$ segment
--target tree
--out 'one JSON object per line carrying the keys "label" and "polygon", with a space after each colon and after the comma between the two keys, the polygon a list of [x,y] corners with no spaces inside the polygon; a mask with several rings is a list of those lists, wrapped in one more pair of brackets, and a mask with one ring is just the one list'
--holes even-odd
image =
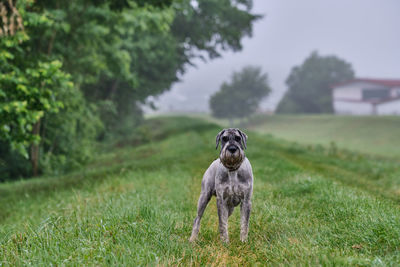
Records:
{"label": "tree", "polygon": [[[72,89],[73,84],[70,80],[70,76],[61,70],[62,65],[60,61],[55,60],[51,61],[39,58],[30,58],[29,53],[23,49],[23,44],[30,39],[24,29],[21,16],[11,0],[6,4],[0,3],[1,14],[3,23],[0,26],[0,134],[0,140],[11,148],[11,150],[17,151],[26,158],[30,158],[34,175],[38,174],[39,150],[39,146],[41,125],[41,121],[45,114],[57,113],[64,106],[59,96],[59,91]],[[26,5],[27,1],[20,1],[20,6]]]}
{"label": "tree", "polygon": [[[104,77],[115,82],[105,89],[113,95],[115,84],[120,81],[132,88],[138,84],[138,73],[129,69],[134,55],[140,54],[133,47],[143,46],[149,52],[151,48],[144,42],[129,43],[127,36],[140,36],[151,33],[155,35],[168,32],[173,19],[173,12],[167,1],[150,1],[154,6],[143,1],[107,0],[98,0],[91,2],[82,0],[66,1],[40,0],[34,1],[26,0],[0,2],[2,18],[0,22],[0,89],[0,139],[1,151],[11,154],[17,152],[30,160],[33,174],[38,174],[40,169],[58,172],[83,163],[88,159],[98,132],[102,125],[96,113],[105,105],[100,101],[90,101],[88,94],[84,95],[86,85],[94,85],[103,81]],[[10,161],[18,156],[1,154],[0,159],[0,176],[5,177],[17,174],[8,166],[17,166]],[[120,98],[134,103],[136,99],[119,94]],[[111,105],[114,99],[110,97]],[[19,174],[27,175],[25,171]]]}
{"label": "tree", "polygon": [[31,50],[37,54],[61,60],[65,71],[71,74],[74,83],[78,85],[88,101],[99,106],[107,131],[113,131],[123,119],[132,120],[140,113],[137,102],[145,102],[148,96],[158,95],[169,89],[193,62],[195,58],[207,55],[210,59],[220,56],[219,52],[223,50],[239,51],[242,47],[240,42],[244,36],[251,36],[253,23],[262,16],[251,14],[252,0],[149,0],[97,0],[93,1],[81,0],[66,1],[60,0],[37,0],[28,10],[45,22],[30,27],[31,37],[29,44]]}
{"label": "tree", "polygon": [[304,62],[301,66],[294,67],[286,81],[288,88],[288,90],[279,104],[276,111],[278,113],[333,113],[331,84],[346,81],[354,78],[354,73],[351,64],[335,56],[319,56],[317,52],[313,52]]}
{"label": "tree", "polygon": [[[49,50],[41,51],[37,46],[45,46],[43,42],[37,44],[31,34],[39,28],[53,27],[57,19],[48,15],[39,15],[31,10],[33,2],[28,0],[17,1],[15,6],[12,0],[0,4],[2,22],[0,26],[0,149],[0,180],[27,174],[28,170],[34,175],[38,175],[42,166],[39,159],[44,157],[59,156],[65,159],[62,164],[67,163],[74,158],[71,153],[75,147],[74,153],[83,155],[87,149],[81,146],[88,140],[94,141],[96,135],[85,130],[100,122],[94,118],[86,122],[82,123],[93,110],[85,102],[82,94],[70,75],[63,68],[62,62],[52,55]],[[73,144],[66,144],[62,152],[56,150],[57,142],[71,136],[76,138],[69,138]],[[68,131],[61,131],[55,136],[51,134],[53,129],[64,129],[69,126]],[[31,164],[30,168],[20,166]],[[76,103],[80,103],[78,109]],[[81,124],[78,130],[77,124]]]}
{"label": "tree", "polygon": [[[207,55],[211,58],[218,57],[221,50],[240,50],[242,37],[251,35],[253,22],[261,17],[250,13],[252,0],[70,0],[8,0],[0,2],[0,149],[0,177],[17,176],[15,170],[10,170],[14,159],[23,155],[35,174],[44,171],[60,172],[83,163],[89,158],[92,147],[91,143],[106,133],[132,132],[120,129],[126,125],[135,126],[142,117],[140,106],[148,96],[157,95],[169,89],[193,62],[195,58]],[[18,168],[23,170],[19,175],[25,175],[28,168]]]}
{"label": "tree", "polygon": [[[157,7],[146,7],[152,12],[142,17],[146,18],[145,25],[160,25],[162,26],[143,29],[139,28],[132,32],[132,25],[142,25],[137,23],[138,16],[133,14],[130,9],[123,10],[124,18],[120,23],[119,32],[124,33],[121,39],[121,47],[124,47],[131,61],[127,66],[127,73],[131,74],[134,82],[130,82],[126,78],[119,76],[120,70],[115,71],[116,75],[102,75],[98,82],[85,86],[84,91],[87,97],[93,101],[109,101],[115,106],[113,114],[105,112],[103,118],[107,116],[105,123],[108,130],[115,130],[128,123],[121,123],[121,120],[134,121],[134,115],[141,115],[137,102],[144,103],[148,96],[161,94],[170,88],[173,83],[179,80],[178,76],[183,74],[188,66],[193,65],[194,58],[207,56],[212,59],[220,56],[219,51],[224,50],[230,50],[237,51],[241,49],[241,41],[244,36],[252,36],[252,25],[260,16],[251,14],[252,0],[237,1],[229,0],[183,0],[174,2],[171,6],[161,8]],[[112,52],[117,49],[108,49]],[[105,106],[111,108],[110,104]]]}
{"label": "tree", "polygon": [[259,20],[263,16],[250,13],[254,2],[251,0],[200,0],[195,1],[191,0],[185,0],[178,5],[179,9],[172,25],[172,32],[174,36],[178,41],[181,52],[184,62],[191,64],[191,60],[195,57],[201,57],[204,52],[211,58],[221,57],[220,50],[229,50],[238,51],[242,49],[241,39],[245,36],[252,37],[252,26],[255,21]]}
{"label": "tree", "polygon": [[247,117],[252,114],[257,110],[262,99],[268,95],[271,90],[268,84],[267,74],[263,74],[260,67],[248,66],[242,69],[241,71],[233,73],[230,83],[223,83],[219,91],[212,95],[209,102],[213,116],[220,118],[228,118],[232,125],[232,120],[235,118],[242,118]]}

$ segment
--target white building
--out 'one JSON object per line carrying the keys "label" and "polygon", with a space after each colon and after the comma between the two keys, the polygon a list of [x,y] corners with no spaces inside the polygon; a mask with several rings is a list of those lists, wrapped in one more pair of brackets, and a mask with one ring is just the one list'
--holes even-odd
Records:
{"label": "white building", "polygon": [[333,99],[333,106],[335,114],[364,115],[400,115],[400,80],[368,79],[363,79],[360,78],[333,85],[332,87]]}

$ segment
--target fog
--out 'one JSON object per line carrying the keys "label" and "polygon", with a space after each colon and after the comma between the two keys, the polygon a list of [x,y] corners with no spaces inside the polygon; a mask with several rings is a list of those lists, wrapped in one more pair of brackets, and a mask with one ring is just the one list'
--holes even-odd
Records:
{"label": "fog", "polygon": [[358,77],[381,78],[400,78],[400,35],[399,31],[400,19],[400,0],[354,0],[350,1],[346,0],[325,1],[315,0],[292,1],[272,0],[254,0],[253,13],[263,14],[264,18],[255,24],[252,38],[243,39],[243,50],[237,53],[229,52],[223,52],[221,58],[205,62],[198,60],[196,68],[190,66],[187,71],[182,77],[181,82],[175,84],[171,90],[158,97],[155,102],[159,112],[178,111],[189,111],[204,112],[208,111],[208,100],[211,94],[218,90],[223,81],[228,81],[232,72],[240,70],[245,65],[260,65],[268,75],[272,93],[262,104],[262,110],[273,110],[283,95],[286,89],[285,80],[293,66],[301,64],[312,51],[316,50],[322,55],[335,55],[351,63]]}

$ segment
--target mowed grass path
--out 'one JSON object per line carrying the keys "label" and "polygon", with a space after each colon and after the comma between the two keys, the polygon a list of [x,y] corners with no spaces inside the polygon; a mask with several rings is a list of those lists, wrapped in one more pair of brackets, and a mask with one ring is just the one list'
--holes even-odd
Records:
{"label": "mowed grass path", "polygon": [[249,129],[264,133],[268,133],[280,138],[307,144],[313,144],[330,145],[333,141],[338,147],[366,153],[370,153],[378,155],[400,157],[400,116],[347,116],[325,115],[257,115],[249,121],[246,125]]}
{"label": "mowed grass path", "polygon": [[188,242],[194,217],[203,173],[218,152],[214,150],[214,138],[220,127],[192,118],[163,118],[149,120],[147,130],[152,136],[145,145],[132,145],[128,139],[122,147],[100,155],[98,159],[85,169],[63,177],[47,177],[0,185],[0,265],[104,265],[246,265],[305,265],[372,266],[400,264],[400,170],[398,161],[319,147],[305,147],[280,141],[264,135],[249,132],[247,155],[253,166],[255,179],[252,215],[250,225],[249,242],[244,244],[239,241],[239,209],[229,219],[231,243],[226,247],[219,240],[215,199],[211,201],[204,215],[198,240],[194,245]]}

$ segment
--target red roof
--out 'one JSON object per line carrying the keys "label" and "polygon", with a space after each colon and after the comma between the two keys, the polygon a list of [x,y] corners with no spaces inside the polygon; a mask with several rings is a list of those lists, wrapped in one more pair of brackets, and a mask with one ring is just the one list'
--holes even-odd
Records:
{"label": "red roof", "polygon": [[363,82],[372,83],[380,85],[387,87],[400,87],[400,79],[378,79],[360,78],[356,78],[345,82],[338,83],[331,85],[331,88],[334,88],[342,86],[356,82]]}

